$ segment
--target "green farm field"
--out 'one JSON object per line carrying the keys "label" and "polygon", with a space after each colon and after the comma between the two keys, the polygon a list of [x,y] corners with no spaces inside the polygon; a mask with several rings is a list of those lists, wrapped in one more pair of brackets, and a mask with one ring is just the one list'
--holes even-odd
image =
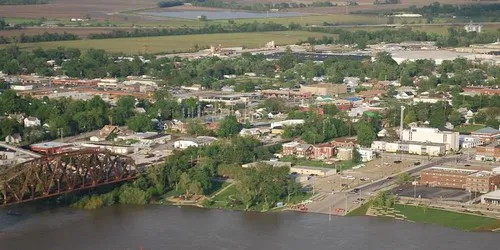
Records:
{"label": "green farm field", "polygon": [[[103,49],[112,53],[139,54],[151,53],[156,54],[160,53],[193,51],[196,45],[201,48],[220,44],[224,47],[228,47],[241,46],[251,48],[263,47],[267,42],[272,41],[279,45],[293,44],[308,37],[314,37],[318,38],[326,35],[321,33],[302,31],[282,31],[280,32],[266,32],[244,33],[211,34],[195,35],[168,36],[152,37],[129,38],[65,41],[51,42],[29,43],[19,44],[20,48],[29,50],[39,48],[49,49],[59,47],[78,48],[83,50],[92,48],[97,49]],[[1,45],[0,47],[6,47],[6,45]]]}

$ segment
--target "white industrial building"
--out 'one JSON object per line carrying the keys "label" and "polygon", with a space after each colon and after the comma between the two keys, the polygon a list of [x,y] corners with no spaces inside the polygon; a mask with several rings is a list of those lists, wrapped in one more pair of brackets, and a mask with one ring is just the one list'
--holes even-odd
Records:
{"label": "white industrial building", "polygon": [[214,137],[204,136],[198,136],[197,138],[191,139],[177,140],[179,141],[174,142],[174,148],[185,149],[189,147],[195,147],[209,145],[213,142],[217,140],[218,139]]}
{"label": "white industrial building", "polygon": [[418,60],[424,60],[426,59],[434,61],[436,65],[442,64],[442,62],[447,60],[452,61],[458,58],[465,58],[468,60],[474,60],[479,57],[477,54],[469,53],[460,53],[452,51],[444,50],[420,50],[416,51],[406,50],[395,51],[391,52],[392,58],[399,64],[406,61],[414,62]]}
{"label": "white industrial building", "polygon": [[433,128],[411,127],[413,128],[402,130],[402,136],[401,140],[407,142],[420,142],[425,143],[423,142],[434,143],[442,143],[446,144],[446,150],[448,151],[452,150],[457,152],[459,149],[459,133],[457,132],[445,131],[441,131],[437,128]]}
{"label": "white industrial building", "polygon": [[446,144],[442,143],[416,142],[394,142],[374,141],[372,144],[371,149],[378,151],[384,151],[390,153],[400,153],[398,152],[404,153],[421,155],[438,156],[444,155],[446,152]]}

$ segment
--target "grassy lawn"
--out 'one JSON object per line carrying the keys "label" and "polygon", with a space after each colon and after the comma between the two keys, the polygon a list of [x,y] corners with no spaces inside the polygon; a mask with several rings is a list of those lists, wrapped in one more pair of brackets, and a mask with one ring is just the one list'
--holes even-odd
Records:
{"label": "grassy lawn", "polygon": [[245,207],[239,200],[239,192],[234,184],[232,186],[228,188],[221,193],[216,196],[212,199],[211,198],[212,203],[209,207],[213,208],[217,208],[232,209],[241,210],[245,209]]}
{"label": "grassy lawn", "polygon": [[[301,40],[305,40],[309,37],[323,37],[323,33],[300,31],[283,31],[281,32],[237,33],[217,34],[189,35],[151,37],[106,39],[47,42],[18,44],[23,49],[33,49],[38,48],[51,49],[59,47],[79,48],[84,50],[90,48],[99,49],[103,49],[109,52],[130,54],[151,53],[161,53],[187,51],[193,51],[196,44],[200,47],[206,47],[220,44],[224,47],[228,47],[241,46],[251,48],[263,47],[268,42],[273,40],[277,44],[282,45],[293,44]],[[3,44],[0,48],[8,46]]]}
{"label": "grassy lawn", "polygon": [[458,127],[455,127],[454,131],[459,132],[464,132],[469,133],[486,127],[483,125],[475,124],[477,125],[470,125]]}
{"label": "grassy lawn", "polygon": [[500,220],[492,218],[473,215],[454,212],[430,208],[425,209],[421,207],[397,204],[394,208],[399,211],[411,221],[427,223],[454,228],[467,231],[478,231],[495,229],[500,227]]}
{"label": "grassy lawn", "polygon": [[346,215],[348,216],[365,216],[370,206],[370,202],[367,202],[365,203],[359,207],[351,211]]}

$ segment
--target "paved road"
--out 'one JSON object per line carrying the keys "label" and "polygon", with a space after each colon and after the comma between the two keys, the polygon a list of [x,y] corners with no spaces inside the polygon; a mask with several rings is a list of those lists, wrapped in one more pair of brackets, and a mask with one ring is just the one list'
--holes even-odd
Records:
{"label": "paved road", "polygon": [[[339,25],[312,25],[308,27],[329,28],[343,28],[364,27],[393,27],[414,26],[463,26],[471,23],[432,23],[428,24],[361,24]],[[500,22],[482,22],[478,24],[487,25],[500,25]]]}
{"label": "paved road", "polygon": [[31,156],[36,158],[41,157],[41,155],[29,150],[27,150],[17,147],[0,142],[0,147],[2,147],[15,151]]}
{"label": "paved road", "polygon": [[[432,162],[404,170],[398,173],[351,189],[342,192],[328,193],[324,192],[317,195],[313,203],[307,204],[308,212],[329,214],[331,212],[333,213],[338,208],[344,209],[350,211],[360,205],[354,202],[359,198],[367,199],[371,196],[374,195],[377,191],[395,184],[396,179],[394,177],[402,173],[409,173],[410,175],[414,175],[424,169],[449,162],[456,161],[457,159],[464,160],[466,156],[448,156]],[[354,189],[359,189],[358,193],[350,192]]]}

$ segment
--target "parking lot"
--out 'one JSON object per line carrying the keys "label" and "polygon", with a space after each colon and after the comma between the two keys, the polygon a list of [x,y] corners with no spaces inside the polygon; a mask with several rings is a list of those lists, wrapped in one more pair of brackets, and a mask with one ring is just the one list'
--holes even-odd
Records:
{"label": "parking lot", "polygon": [[[358,169],[354,169],[346,170],[338,174],[326,177],[313,177],[303,183],[305,187],[306,185],[314,186],[315,191],[320,192],[326,192],[339,191],[355,187],[378,179],[383,178],[402,171],[411,167],[414,167],[415,159],[407,159],[403,158],[400,162],[399,156],[394,159],[386,157],[385,159],[379,158],[369,162],[363,163],[365,166]],[[422,160],[420,164],[424,164],[427,162]]]}
{"label": "parking lot", "polygon": [[474,193],[470,193],[464,190],[458,189],[440,188],[436,187],[416,186],[416,188],[412,185],[403,185],[405,186],[400,186],[392,190],[394,193],[400,196],[413,198],[414,196],[417,198],[422,198],[434,200],[445,201],[451,201],[466,202],[470,200],[470,198],[474,198]]}

